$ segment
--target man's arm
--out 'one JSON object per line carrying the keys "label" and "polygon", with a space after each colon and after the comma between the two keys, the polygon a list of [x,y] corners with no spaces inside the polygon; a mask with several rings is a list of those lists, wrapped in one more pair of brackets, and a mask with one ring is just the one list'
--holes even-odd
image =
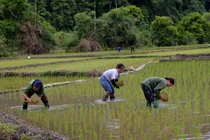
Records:
{"label": "man's arm", "polygon": [[166,102],[166,99],[160,94],[158,95],[162,101]]}
{"label": "man's arm", "polygon": [[111,81],[113,86],[117,88],[119,88],[119,87],[116,83],[117,79],[112,79]]}
{"label": "man's arm", "polygon": [[155,90],[154,92],[156,95],[157,96],[158,96],[161,98],[159,99],[165,102],[166,102],[166,100],[160,93],[161,89],[157,89],[159,90]]}
{"label": "man's arm", "polygon": [[32,100],[24,93],[22,93],[22,96],[30,103],[32,103]]}

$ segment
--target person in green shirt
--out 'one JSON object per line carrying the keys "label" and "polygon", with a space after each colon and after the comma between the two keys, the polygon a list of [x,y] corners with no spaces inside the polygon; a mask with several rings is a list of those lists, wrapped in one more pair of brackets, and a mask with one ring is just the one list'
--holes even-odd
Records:
{"label": "person in green shirt", "polygon": [[165,77],[167,78],[153,77],[149,77],[151,78],[148,78],[141,83],[141,86],[144,93],[145,97],[147,101],[147,106],[150,107],[151,107],[151,103],[153,103],[154,107],[154,108],[158,108],[158,102],[155,97],[155,95],[160,97],[159,98],[163,101],[167,101],[160,95],[160,91],[166,87],[169,87],[174,85],[174,80],[173,78],[169,78]]}
{"label": "person in green shirt", "polygon": [[[22,92],[23,92],[22,94],[24,98],[23,109],[24,110],[26,110],[28,106],[28,103],[36,104],[40,102],[42,99],[43,104],[44,102],[45,107],[49,108],[49,105],[47,97],[44,92],[44,87],[41,80],[37,79],[35,80],[31,80],[28,85],[24,88],[23,88]],[[35,93],[36,93],[38,97],[38,100],[37,101],[33,101],[29,98]]]}

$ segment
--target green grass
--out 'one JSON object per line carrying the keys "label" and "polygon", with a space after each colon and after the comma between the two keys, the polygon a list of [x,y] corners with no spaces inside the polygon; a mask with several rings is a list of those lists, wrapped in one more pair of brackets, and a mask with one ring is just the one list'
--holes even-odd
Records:
{"label": "green grass", "polygon": [[24,58],[26,59],[22,59],[8,60],[1,60],[0,63],[0,68],[5,68],[9,67],[22,66],[31,64],[35,65],[33,64],[41,64],[54,62],[63,61],[77,60],[86,59],[84,58],[55,58],[51,59],[53,58],[43,59],[36,59],[30,58],[32,59]]}
{"label": "green grass", "polygon": [[[141,71],[127,75],[122,75],[121,78],[125,80],[125,86],[120,89],[115,89],[115,93],[116,97],[121,97],[126,100],[120,103],[113,103],[98,105],[94,104],[94,100],[100,99],[105,92],[101,86],[98,79],[83,83],[79,83],[74,85],[69,85],[51,88],[45,90],[51,105],[58,105],[69,104],[69,107],[62,110],[58,110],[46,111],[48,110],[23,113],[19,111],[10,110],[16,115],[29,121],[33,121],[37,125],[44,128],[56,131],[65,135],[71,139],[79,138],[84,139],[144,139],[179,139],[193,137],[197,139],[201,139],[201,134],[206,132],[202,128],[202,126],[209,123],[209,117],[204,117],[210,114],[209,110],[210,104],[208,100],[210,96],[208,93],[210,89],[209,86],[210,76],[208,70],[210,66],[209,61],[193,61],[153,63],[146,67]],[[141,81],[150,76],[156,76],[163,77],[167,76],[175,78],[176,85],[162,90],[169,94],[169,101],[166,105],[172,106],[156,110],[154,109],[151,110],[145,107],[146,101],[140,86]],[[15,96],[11,94],[12,95],[4,95],[0,100],[0,102],[7,102],[13,105],[22,105],[22,99],[21,94],[15,94]],[[109,124],[116,124],[119,123],[120,128],[115,130]],[[1,108],[6,108],[4,104]],[[63,119],[59,119],[61,115]]]}
{"label": "green grass", "polygon": [[149,56],[147,55],[152,56],[161,56],[159,57],[164,56],[169,56],[179,54],[205,54],[210,53],[210,48],[204,48],[200,49],[188,50],[182,50],[168,51],[158,52],[154,52],[146,54],[142,54],[142,56]]}
{"label": "green grass", "polygon": [[[10,123],[4,123],[0,122],[0,138],[3,140],[13,139],[17,138],[18,129],[18,125]],[[20,140],[31,140],[31,138],[29,134],[20,134],[19,137]]]}
{"label": "green grass", "polygon": [[178,46],[180,47],[169,47],[165,48],[161,47],[161,48],[146,49],[136,50],[136,52],[134,53],[128,53],[128,50],[125,51],[120,54],[119,53],[114,55],[109,55],[101,57],[103,58],[135,58],[149,58],[160,57],[158,58],[170,56],[178,54],[206,54],[210,53],[210,48],[208,47],[202,48],[196,47],[192,47],[190,50],[190,47]]}
{"label": "green grass", "polygon": [[[204,48],[209,48],[209,44],[195,44],[193,45],[185,45],[181,46],[163,47],[152,47],[150,48],[146,47],[141,48],[135,47],[136,51],[135,53],[131,53],[129,48],[122,48],[122,49],[121,53],[117,53],[119,52],[113,48],[108,51],[101,50],[100,52],[83,52],[77,53],[73,52],[67,53],[63,50],[56,50],[48,54],[36,55],[31,55],[32,58],[37,58],[48,57],[52,58],[61,57],[94,57],[99,56],[97,57],[104,56],[120,56],[127,55],[142,54],[156,52],[168,51],[172,51],[179,50],[179,51],[184,50],[194,50]],[[18,55],[20,56],[16,56],[15,58],[28,58],[28,55]]]}
{"label": "green grass", "polygon": [[9,123],[0,123],[0,132],[3,133],[7,133],[14,134],[15,131],[16,133],[17,126],[13,124]]}
{"label": "green grass", "polygon": [[108,69],[115,68],[117,64],[122,63],[128,68],[129,66],[133,66],[136,68],[142,64],[152,59],[150,58],[146,58],[142,59],[136,58],[129,58],[123,59],[119,58],[117,59],[104,59],[90,60],[83,62],[77,62],[61,64],[55,64],[48,66],[43,66],[32,68],[17,69],[16,71],[21,72],[25,71],[30,72],[38,72],[51,71],[62,70],[79,71],[88,71],[93,70],[104,71]]}
{"label": "green grass", "polygon": [[[119,103],[95,104],[94,101],[102,98],[105,92],[101,86],[98,78],[92,79],[86,82],[44,89],[46,94],[52,107],[54,106],[68,104],[67,108],[51,110],[43,110],[23,112],[19,110],[9,110],[9,107],[22,105],[23,99],[21,92],[13,94],[5,94],[0,97],[1,109],[9,112],[23,119],[31,122],[43,128],[59,132],[71,139],[94,139],[105,140],[109,139],[118,140],[128,140],[143,139],[147,140],[190,139],[203,139],[203,135],[209,132],[209,126],[210,102],[208,101],[210,97],[209,93],[210,89],[209,85],[210,77],[209,69],[210,65],[209,60],[193,60],[189,61],[180,61],[152,63],[140,71],[120,76],[125,82],[125,86],[119,89],[115,89],[115,96],[125,100]],[[146,107],[146,101],[140,85],[143,80],[151,76],[166,77],[173,77],[175,80],[175,85],[161,91],[167,92],[170,100],[166,103],[159,101],[160,105],[167,105],[167,107],[156,109],[150,109]],[[58,64],[54,66],[46,67],[41,67],[30,69],[36,71],[60,69],[78,70],[78,71],[94,69],[101,70],[106,70],[110,68],[114,68],[117,63],[125,63],[126,66],[134,65],[136,67],[152,58],[122,58],[120,59],[106,59],[92,60],[84,62],[78,62],[63,66]],[[0,83],[7,84],[12,84],[17,87],[22,83],[28,82],[31,78],[9,78],[1,79]],[[179,52],[188,54],[195,53],[208,53],[209,49],[198,49],[194,50],[187,50],[156,53],[156,55],[172,55]],[[39,77],[46,83],[56,81],[66,81],[68,77]],[[32,98],[38,98],[35,94]],[[29,69],[24,69],[28,71]]]}
{"label": "green grass", "polygon": [[20,89],[24,87],[33,79],[41,79],[44,84],[54,83],[59,82],[72,81],[77,80],[84,79],[84,77],[80,77],[76,76],[72,77],[67,76],[69,77],[61,76],[63,77],[5,77],[7,78],[1,77],[0,80],[0,92],[3,91],[7,90]]}

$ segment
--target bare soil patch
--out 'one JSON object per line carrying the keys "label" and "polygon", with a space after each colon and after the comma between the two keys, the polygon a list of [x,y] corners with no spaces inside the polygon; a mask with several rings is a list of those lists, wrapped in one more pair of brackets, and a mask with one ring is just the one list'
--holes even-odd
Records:
{"label": "bare soil patch", "polygon": [[160,59],[161,62],[166,61],[176,61],[191,60],[209,60],[210,58],[210,54],[178,54],[164,58]]}
{"label": "bare soil patch", "polygon": [[51,131],[47,130],[44,130],[33,125],[25,121],[21,120],[14,116],[0,111],[0,123],[4,124],[7,126],[6,124],[12,124],[13,127],[14,125],[14,131],[10,132],[2,131],[0,133],[0,139],[3,140],[17,140],[24,136],[26,140],[69,140],[66,137],[56,132]]}

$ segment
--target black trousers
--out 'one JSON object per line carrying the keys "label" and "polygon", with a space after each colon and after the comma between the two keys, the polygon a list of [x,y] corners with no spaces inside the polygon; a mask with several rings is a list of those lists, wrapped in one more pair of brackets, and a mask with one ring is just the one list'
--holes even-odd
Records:
{"label": "black trousers", "polygon": [[153,91],[148,88],[148,87],[143,84],[141,84],[142,89],[144,93],[145,99],[146,97],[147,102],[151,104],[152,102],[156,101],[156,97],[155,99]]}
{"label": "black trousers", "polygon": [[[47,96],[44,94],[41,98],[42,101],[45,106],[49,108],[49,104]],[[27,99],[25,99],[23,105],[23,109],[27,109],[28,105]],[[29,98],[35,93],[26,93],[27,97],[29,97]]]}
{"label": "black trousers", "polygon": [[133,48],[131,48],[131,52],[135,52],[135,49]]}

